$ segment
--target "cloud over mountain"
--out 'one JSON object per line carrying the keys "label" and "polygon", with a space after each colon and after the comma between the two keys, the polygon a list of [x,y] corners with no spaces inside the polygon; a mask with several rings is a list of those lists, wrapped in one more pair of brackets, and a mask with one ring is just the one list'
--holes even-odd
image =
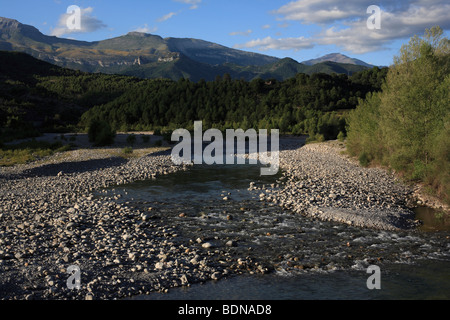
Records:
{"label": "cloud over mountain", "polygon": [[309,25],[313,24],[319,26],[321,30],[309,38],[301,37],[290,37],[274,39],[270,37],[252,40],[242,44],[236,44],[237,48],[258,48],[262,50],[272,49],[279,50],[296,50],[314,47],[320,45],[334,45],[342,49],[355,54],[374,52],[388,48],[396,40],[406,39],[418,34],[423,34],[424,30],[433,26],[438,25],[445,30],[450,29],[450,19],[447,18],[450,11],[450,3],[445,0],[412,0],[385,2],[380,4],[381,12],[381,30],[371,30],[367,28],[367,21],[370,16],[367,12],[367,8],[374,3],[370,0],[297,0],[284,5],[271,12],[279,21],[299,23],[303,25]]}
{"label": "cloud over mountain", "polygon": [[292,50],[290,49],[296,50],[312,48],[314,46],[311,40],[303,37],[295,38],[273,38],[269,36],[268,37],[261,39],[252,40],[244,44],[239,45],[235,45],[235,48],[241,49],[244,48],[257,48],[262,51],[272,50]]}
{"label": "cloud over mountain", "polygon": [[52,29],[51,35],[59,37],[73,33],[88,33],[96,31],[103,28],[107,27],[103,22],[92,15],[94,9],[91,7],[86,8],[80,8],[79,16],[80,18],[79,28],[69,28],[68,24],[72,23],[69,19],[74,19],[74,15],[77,15],[76,11],[69,11],[69,13],[62,14],[58,20],[58,24],[56,28]]}

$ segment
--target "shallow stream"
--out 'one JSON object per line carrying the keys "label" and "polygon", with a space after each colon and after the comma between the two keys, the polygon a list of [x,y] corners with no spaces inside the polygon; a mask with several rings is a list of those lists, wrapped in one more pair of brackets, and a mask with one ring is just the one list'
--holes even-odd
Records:
{"label": "shallow stream", "polygon": [[[104,192],[132,206],[145,208],[152,207],[151,212],[171,226],[175,226],[182,241],[194,241],[199,238],[219,248],[232,239],[235,245],[233,252],[237,255],[250,257],[272,271],[268,274],[243,275],[172,290],[166,294],[155,293],[140,299],[200,300],[219,299],[262,299],[281,300],[304,299],[450,299],[450,232],[448,228],[439,228],[427,225],[419,231],[392,232],[363,229],[337,223],[317,221],[285,210],[274,204],[259,201],[260,190],[248,190],[251,183],[260,188],[277,187],[282,175],[261,177],[259,167],[247,165],[224,165],[220,166],[195,166],[189,170],[161,177],[155,180],[139,182]],[[381,271],[381,290],[369,290],[366,283],[371,274],[366,273],[369,265],[378,265]]]}

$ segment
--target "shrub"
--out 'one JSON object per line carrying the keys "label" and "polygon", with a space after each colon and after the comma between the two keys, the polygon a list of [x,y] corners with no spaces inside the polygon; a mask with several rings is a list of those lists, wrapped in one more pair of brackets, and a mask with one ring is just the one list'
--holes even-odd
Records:
{"label": "shrub", "polygon": [[135,144],[136,140],[136,136],[133,134],[130,135],[129,134],[126,140],[127,144],[131,145],[132,147]]}
{"label": "shrub", "polygon": [[324,142],[326,140],[324,135],[322,134],[316,134],[315,139],[317,142]]}
{"label": "shrub", "polygon": [[363,152],[359,157],[358,159],[361,166],[366,167],[369,165],[371,160],[370,161],[369,155],[365,152]]}
{"label": "shrub", "polygon": [[124,147],[126,148],[122,149],[122,153],[126,154],[127,155],[132,154],[133,152],[133,148],[131,147]]}
{"label": "shrub", "polygon": [[423,161],[419,160],[415,160],[413,166],[413,170],[411,176],[411,180],[422,180],[425,178],[427,169],[426,166],[426,165]]}
{"label": "shrub", "polygon": [[154,130],[154,135],[157,136],[161,136],[161,130],[158,128]]}
{"label": "shrub", "polygon": [[89,141],[95,145],[93,146],[106,146],[114,144],[115,133],[112,129],[110,125],[106,121],[96,120],[92,120],[89,126],[88,133]]}

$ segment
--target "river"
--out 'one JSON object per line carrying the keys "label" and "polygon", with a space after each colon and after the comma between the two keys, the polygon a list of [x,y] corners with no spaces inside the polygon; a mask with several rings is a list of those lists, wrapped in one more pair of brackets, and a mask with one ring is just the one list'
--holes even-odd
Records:
{"label": "river", "polygon": [[[330,222],[319,221],[290,212],[274,204],[260,201],[257,191],[248,190],[250,183],[263,188],[276,187],[280,182],[281,172],[276,176],[260,176],[259,166],[243,165],[223,165],[219,166],[194,166],[190,170],[103,191],[106,195],[120,197],[120,201],[136,207],[147,207],[151,205],[155,214],[167,224],[176,227],[182,241],[194,241],[199,238],[207,240],[211,243],[219,245],[231,240],[235,243],[234,254],[248,256],[270,270],[267,274],[250,274],[233,276],[223,279],[171,290],[164,294],[156,293],[135,298],[147,300],[216,300],[233,299],[237,300],[358,299],[450,299],[450,232],[448,228],[425,227],[419,230],[394,232],[371,230]],[[372,275],[367,273],[367,269],[371,264],[380,267],[381,290],[369,290],[366,281]]]}

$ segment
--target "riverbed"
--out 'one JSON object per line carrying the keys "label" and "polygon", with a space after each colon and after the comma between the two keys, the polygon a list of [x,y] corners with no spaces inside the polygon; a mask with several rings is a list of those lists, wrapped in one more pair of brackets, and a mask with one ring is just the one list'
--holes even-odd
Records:
{"label": "riverbed", "polygon": [[[166,299],[195,297],[199,299],[245,297],[294,298],[330,298],[338,291],[339,297],[355,299],[378,298],[427,297],[448,298],[449,233],[447,229],[423,230],[407,203],[412,191],[390,174],[378,168],[362,168],[340,153],[341,146],[328,143],[304,146],[302,142],[295,139],[283,147],[280,156],[282,170],[277,175],[262,177],[258,166],[174,166],[167,151],[125,158],[110,150],[75,150],[34,163],[2,169],[0,176],[0,298],[9,300],[32,299]],[[367,292],[367,267],[376,264],[381,270],[381,291]],[[66,283],[71,275],[66,270],[76,265],[81,272],[81,288],[73,291]],[[240,283],[247,283],[246,290],[239,290]]]}
{"label": "riverbed", "polygon": [[[155,293],[134,297],[138,299],[158,300],[253,299],[286,300],[309,299],[450,299],[450,281],[448,274],[450,262],[448,230],[432,231],[427,228],[400,231],[377,230],[317,219],[295,213],[276,204],[261,200],[259,196],[260,191],[269,188],[273,190],[284,188],[282,181],[283,173],[273,177],[260,177],[258,166],[224,166],[195,166],[186,171],[175,173],[154,181],[139,182],[105,191],[104,195],[116,197],[128,205],[143,208],[151,205],[153,217],[176,227],[179,242],[187,244],[198,242],[198,247],[205,243],[211,244],[203,251],[220,252],[231,242],[234,248],[227,250],[231,257],[243,257],[265,270],[265,274],[251,271],[243,275],[224,277],[220,280],[170,290],[166,294]],[[367,269],[372,264],[381,268],[382,290],[369,290],[366,283],[369,276]]]}

